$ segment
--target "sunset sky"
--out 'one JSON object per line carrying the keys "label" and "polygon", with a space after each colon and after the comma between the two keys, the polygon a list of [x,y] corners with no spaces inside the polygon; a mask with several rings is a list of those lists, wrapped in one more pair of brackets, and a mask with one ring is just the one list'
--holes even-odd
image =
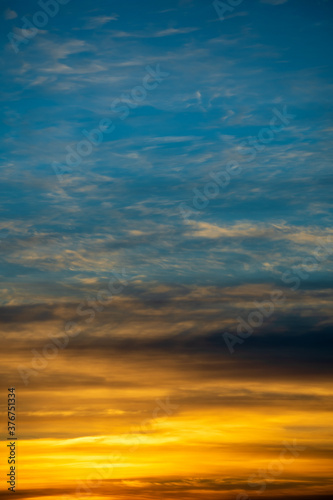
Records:
{"label": "sunset sky", "polygon": [[329,0],[152,0],[113,2],[102,0],[53,0],[42,10],[43,0],[2,0],[0,4],[1,44],[1,219],[0,223],[1,325],[0,405],[1,411],[0,499],[10,498],[7,489],[7,388],[15,385],[17,401],[17,498],[35,500],[131,500],[298,500],[333,499],[332,277],[333,273],[332,181],[333,129],[333,2]]}

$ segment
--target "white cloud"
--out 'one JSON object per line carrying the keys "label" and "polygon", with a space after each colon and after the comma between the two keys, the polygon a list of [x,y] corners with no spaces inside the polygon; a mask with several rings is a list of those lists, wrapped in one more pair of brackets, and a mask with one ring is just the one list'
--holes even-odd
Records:
{"label": "white cloud", "polygon": [[97,16],[90,18],[87,24],[84,28],[85,29],[95,29],[104,25],[111,21],[115,21],[118,20],[119,15],[114,15],[110,16]]}
{"label": "white cloud", "polygon": [[192,27],[185,28],[177,28],[179,29],[171,28],[155,32],[134,32],[114,31],[112,34],[113,37],[120,38],[155,38],[164,37],[181,34],[185,34],[193,32],[198,30],[200,28]]}
{"label": "white cloud", "polygon": [[155,37],[161,37],[173,35],[178,34],[186,34],[195,31],[196,31],[200,28],[191,27],[187,27],[189,28],[183,28],[177,29],[171,28],[164,30],[158,32],[153,35]]}
{"label": "white cloud", "polygon": [[176,143],[181,142],[192,141],[201,140],[202,138],[203,137],[193,136],[163,136],[165,137],[161,137],[151,138],[150,137],[149,142],[154,143]]}

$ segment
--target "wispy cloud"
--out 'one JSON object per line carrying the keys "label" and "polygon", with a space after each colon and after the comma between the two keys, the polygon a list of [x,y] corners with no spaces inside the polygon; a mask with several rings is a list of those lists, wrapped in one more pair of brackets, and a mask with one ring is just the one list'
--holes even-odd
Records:
{"label": "wispy cloud", "polygon": [[91,17],[84,26],[83,29],[96,29],[103,26],[107,24],[111,21],[117,21],[120,17],[116,14],[115,14],[111,16],[99,16]]}
{"label": "wispy cloud", "polygon": [[4,18],[7,20],[11,20],[17,18],[17,13],[9,8],[5,10],[4,14]]}

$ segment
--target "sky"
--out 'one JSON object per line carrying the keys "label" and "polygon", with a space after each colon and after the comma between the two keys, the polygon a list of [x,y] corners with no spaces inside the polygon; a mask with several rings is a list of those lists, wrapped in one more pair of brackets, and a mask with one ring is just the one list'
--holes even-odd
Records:
{"label": "sky", "polygon": [[1,406],[0,498],[7,498],[6,409],[8,387],[15,386],[17,397],[17,498],[34,500],[105,499],[172,500],[333,499],[332,462],[332,323],[333,232],[331,202],[333,137],[332,75],[333,4],[331,0],[151,0],[118,2],[83,0],[1,0],[0,5],[1,45],[1,163],[0,240]]}

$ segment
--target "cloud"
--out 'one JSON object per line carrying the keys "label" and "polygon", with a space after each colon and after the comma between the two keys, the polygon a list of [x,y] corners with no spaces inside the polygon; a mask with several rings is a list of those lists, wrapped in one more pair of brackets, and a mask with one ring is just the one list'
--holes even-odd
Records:
{"label": "cloud", "polygon": [[186,27],[184,28],[170,28],[158,31],[152,32],[146,31],[136,32],[114,31],[112,34],[113,37],[118,38],[155,38],[166,37],[176,35],[187,34],[198,30],[201,28],[193,27]]}
{"label": "cloud", "polygon": [[191,27],[187,27],[189,28],[181,28],[177,29],[171,28],[163,30],[158,32],[153,35],[155,37],[161,37],[180,34],[185,34],[190,33],[194,31],[196,31],[200,28]]}
{"label": "cloud", "polygon": [[[56,485],[75,497],[75,480],[89,475],[97,462],[102,467],[108,454],[122,452],[125,434],[152,414],[157,399],[168,397],[180,407],[174,415],[155,423],[140,449],[114,470],[113,480],[101,484],[100,497],[146,499],[220,500],[225,497],[236,499],[240,487],[248,491],[247,477],[276,458],[282,439],[302,438],[315,444],[314,449],[265,492],[288,499],[290,491],[303,498],[306,490],[314,495],[331,487],[327,462],[332,432],[332,305],[331,260],[327,259],[295,292],[279,278],[314,252],[318,241],[332,234],[329,188],[332,126],[326,109],[331,90],[329,74],[320,70],[325,64],[324,38],[301,59],[295,32],[312,33],[323,17],[317,8],[310,17],[291,8],[285,38],[281,43],[262,30],[273,10],[262,6],[259,24],[249,26],[245,17],[237,17],[237,33],[226,22],[222,30],[215,14],[199,0],[166,15],[140,9],[135,1],[117,5],[118,21],[111,4],[101,12],[96,1],[82,11],[82,5],[71,4],[70,13],[60,10],[47,36],[34,37],[18,57],[4,57],[2,93],[5,101],[4,160],[2,165],[3,201],[0,240],[2,289],[0,315],[4,352],[1,356],[0,383],[4,390],[18,382],[22,428],[21,451],[28,465],[19,498],[59,497],[62,492],[52,489]],[[105,118],[113,119],[116,133],[106,136],[61,184],[52,171],[53,160],[65,165],[68,146],[75,148]],[[287,299],[230,355],[222,333],[236,333],[239,316],[247,321],[257,302],[264,304],[277,287]],[[178,209],[181,200],[193,206],[194,189],[205,192],[205,183],[236,159],[244,169],[202,210],[195,210],[192,222],[186,224]],[[298,117],[269,143],[259,144],[255,160],[248,163],[236,148],[246,137],[256,137],[270,123],[273,108],[284,109]],[[146,67],[158,65],[171,76],[141,102],[134,103],[131,94],[146,75]],[[124,268],[131,280],[122,293],[98,308],[98,292],[106,289],[113,270],[120,272]],[[63,341],[65,322],[76,321],[81,331],[53,356],[50,336]],[[48,354],[47,362],[25,387],[16,368],[36,366],[36,352]],[[131,105],[128,119],[122,121],[111,106],[116,98]],[[246,15],[236,9],[230,17]],[[107,437],[104,443],[98,441],[99,434]],[[271,7],[286,2],[270,1]]]}
{"label": "cloud", "polygon": [[12,10],[9,8],[5,10],[4,14],[4,18],[7,20],[15,19],[17,17],[17,13],[13,10]]}
{"label": "cloud", "polygon": [[256,224],[245,222],[235,224],[231,226],[220,226],[206,222],[189,221],[188,225],[193,228],[192,236],[210,239],[216,239],[224,237],[229,238],[244,238],[248,239],[255,238],[265,239],[269,241],[276,240],[284,240],[302,245],[313,245],[317,246],[325,241],[328,248],[332,247],[333,239],[332,241],[333,231],[331,228],[324,228],[320,229],[316,228],[297,226],[295,227],[282,224]]}
{"label": "cloud", "polygon": [[171,143],[184,142],[188,142],[197,141],[203,139],[203,137],[197,136],[167,136],[163,137],[153,137],[148,139],[149,142],[156,143]]}
{"label": "cloud", "polygon": [[[224,475],[223,479],[218,477],[211,478],[207,476],[183,479],[174,474],[172,478],[162,476],[158,477],[132,476],[125,480],[109,480],[101,482],[98,491],[101,499],[107,499],[111,496],[123,500],[134,497],[138,500],[145,500],[149,499],[160,500],[168,499],[175,500],[181,498],[185,500],[219,500],[223,498],[235,498],[240,490],[239,498],[246,498],[244,490],[250,494],[247,475],[231,477]],[[26,500],[30,498],[34,500],[39,499],[58,500],[58,498],[75,498],[78,490],[70,485],[62,488],[47,488],[21,489],[16,491],[15,498],[22,500]],[[274,494],[274,500],[332,500],[332,494],[321,494],[313,495],[309,487],[309,493],[297,493],[294,488],[299,488],[302,492],[308,485],[308,480],[300,478],[292,481],[278,479],[281,490],[291,487],[295,491],[291,494]],[[312,487],[321,491],[322,484],[318,481],[312,481]],[[4,490],[0,495],[0,499],[7,500],[8,494]],[[271,500],[273,496],[261,495],[260,500]],[[90,480],[89,484],[95,484]],[[101,466],[101,470],[106,469]],[[85,485],[86,481],[81,483]]]}
{"label": "cloud", "polygon": [[110,22],[111,21],[117,21],[119,17],[118,15],[114,15],[110,16],[99,16],[91,17],[83,28],[84,29],[95,29],[104,25]]}

